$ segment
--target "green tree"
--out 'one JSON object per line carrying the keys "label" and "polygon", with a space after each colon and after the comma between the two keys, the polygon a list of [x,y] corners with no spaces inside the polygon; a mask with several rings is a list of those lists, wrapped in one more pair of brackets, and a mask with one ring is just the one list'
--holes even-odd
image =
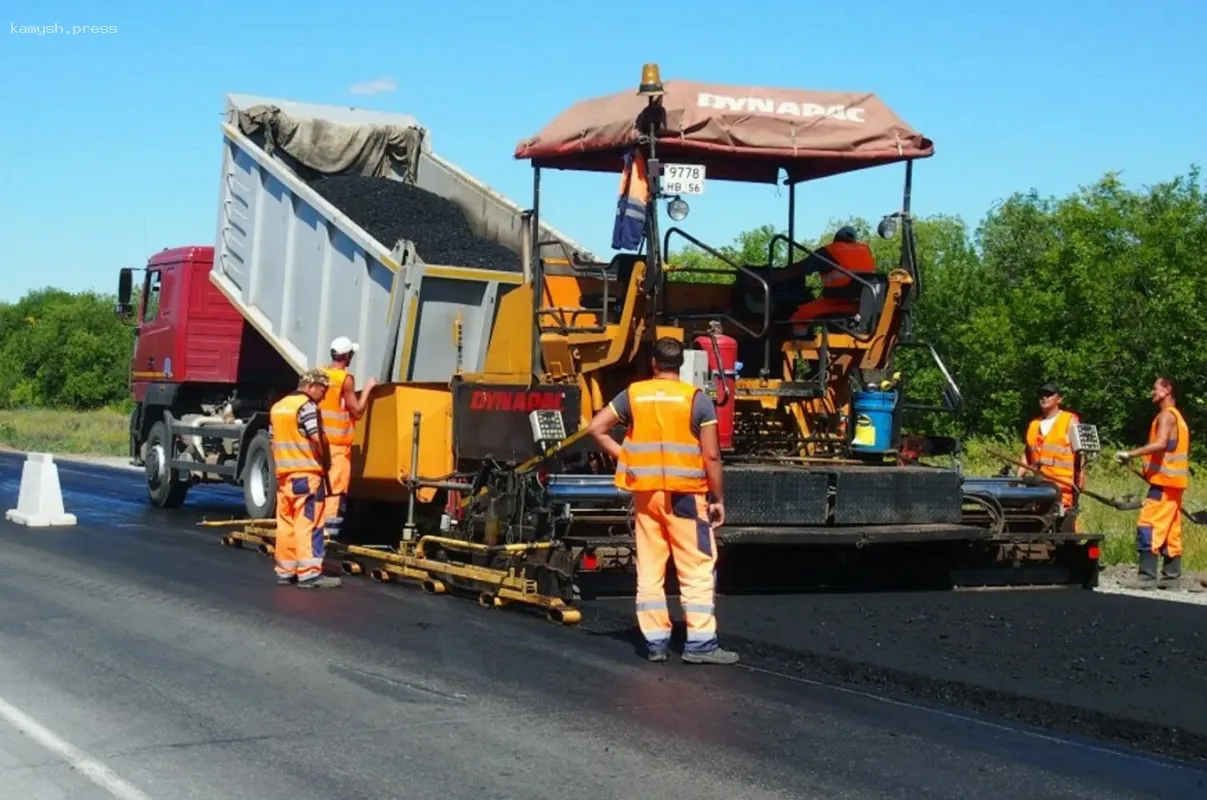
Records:
{"label": "green tree", "polygon": [[28,293],[16,303],[0,304],[0,407],[42,407],[83,410],[123,404],[129,399],[127,378],[132,347],[131,329],[115,318],[113,297],[88,292],[72,294],[58,289],[48,288]]}

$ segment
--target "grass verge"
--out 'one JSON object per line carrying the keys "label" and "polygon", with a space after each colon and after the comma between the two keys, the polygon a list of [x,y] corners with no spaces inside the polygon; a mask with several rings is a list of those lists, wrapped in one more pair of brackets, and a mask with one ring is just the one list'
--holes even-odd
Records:
{"label": "grass verge", "polygon": [[[0,410],[0,445],[17,449],[66,454],[102,456],[122,456],[127,453],[128,415],[116,410],[73,412],[49,410]],[[1083,497],[1081,516],[1084,531],[1105,533],[1104,561],[1111,564],[1135,562],[1134,535],[1138,511],[1118,511]],[[1109,449],[1090,466],[1087,489],[1109,497],[1144,494],[1144,483],[1108,458]],[[1021,453],[1021,442],[992,442],[971,440],[965,444],[964,470],[971,475],[993,475],[1001,469],[1002,463],[987,453],[991,448],[1010,456]],[[1207,570],[1207,530],[1183,520],[1186,569]],[[1185,499],[1188,511],[1207,507],[1207,488],[1202,481],[1193,481]]]}
{"label": "grass verge", "polygon": [[102,410],[83,412],[35,409],[25,410],[0,410],[0,446],[29,451],[92,456],[122,456],[128,453],[129,415],[115,410]]}

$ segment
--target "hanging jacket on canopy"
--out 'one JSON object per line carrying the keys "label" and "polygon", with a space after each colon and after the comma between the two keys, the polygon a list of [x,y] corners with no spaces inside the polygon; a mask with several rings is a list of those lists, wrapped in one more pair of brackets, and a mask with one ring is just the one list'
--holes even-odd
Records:
{"label": "hanging jacket on canopy", "polygon": [[612,248],[618,250],[639,250],[645,237],[645,224],[650,204],[650,194],[648,172],[645,155],[639,148],[634,148],[625,155],[625,164],[620,183],[620,193],[614,225]]}

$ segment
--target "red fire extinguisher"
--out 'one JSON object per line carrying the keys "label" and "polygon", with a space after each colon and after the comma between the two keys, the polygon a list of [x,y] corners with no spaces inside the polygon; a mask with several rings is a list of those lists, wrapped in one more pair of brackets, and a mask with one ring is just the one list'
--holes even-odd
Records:
{"label": "red fire extinguisher", "polygon": [[693,344],[707,354],[710,377],[715,382],[717,397],[715,404],[718,418],[717,425],[720,449],[728,449],[732,447],[734,424],[734,394],[736,385],[737,369],[738,344],[735,339],[720,332],[720,326],[713,324],[708,334],[702,334],[693,339]]}

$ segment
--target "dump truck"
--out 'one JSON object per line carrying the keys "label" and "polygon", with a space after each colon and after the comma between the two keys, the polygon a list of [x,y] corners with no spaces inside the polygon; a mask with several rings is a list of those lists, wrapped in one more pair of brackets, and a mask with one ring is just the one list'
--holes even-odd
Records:
{"label": "dump truck", "polygon": [[[501,290],[521,282],[532,214],[433,151],[431,134],[411,116],[302,103],[235,93],[226,97],[216,243],[168,248],[147,259],[135,308],[133,268],[119,271],[118,315],[134,322],[135,341],[129,376],[133,405],[128,446],[132,463],[145,468],[148,501],[157,508],[177,508],[199,482],[242,486],[248,518],[265,519],[274,516],[275,488],[268,432],[268,412],[274,401],[295,388],[299,371],[329,363],[328,343],[341,334],[361,344],[350,372],[361,385],[370,374],[382,381],[445,381],[458,368],[480,368],[493,312]],[[546,224],[536,238],[542,259],[594,258],[586,248]],[[490,259],[499,272],[447,267],[423,259],[427,256]],[[393,236],[400,217],[410,219],[409,239]],[[325,195],[342,197],[352,191],[355,200],[338,209]],[[451,344],[454,323],[460,325],[455,346]],[[393,338],[384,334],[393,319]]]}
{"label": "dump truck", "polygon": [[[905,124],[876,95],[661,81],[655,68],[641,88],[577,103],[515,149],[533,167],[533,203],[522,210],[430,154],[427,132],[407,117],[264,100],[232,103],[227,114],[217,237],[210,254],[209,282],[291,374],[326,362],[328,341],[342,333],[363,343],[354,374],[380,380],[355,431],[349,503],[341,535],[327,550],[345,571],[384,580],[414,579],[428,592],[471,591],[487,608],[516,603],[542,607],[554,622],[574,623],[586,586],[614,581],[632,591],[634,563],[631,499],[614,482],[615,465],[584,435],[587,424],[618,390],[645,376],[652,342],[670,336],[688,345],[681,377],[711,395],[718,407],[728,518],[717,534],[722,585],[727,574],[754,573],[766,587],[808,574],[828,584],[852,566],[856,580],[923,572],[944,585],[1096,585],[1100,536],[1068,526],[1054,487],[962,474],[958,440],[914,433],[903,447],[906,415],[939,407],[956,413],[963,399],[934,347],[911,336],[910,315],[923,285],[910,212],[915,162],[933,156],[934,143]],[[904,164],[902,205],[882,218],[877,234],[901,240],[900,262],[886,272],[850,276],[858,288],[855,312],[805,319],[782,306],[768,279],[777,261],[774,241],[765,264],[741,264],[682,225],[706,181],[787,184],[786,261],[815,252],[794,237],[797,185],[856,170]],[[144,447],[150,497],[164,479],[183,484],[205,473],[195,441],[225,437],[229,480],[244,480],[271,461],[256,444],[274,389],[245,389],[237,378],[213,392],[206,425],[144,399],[138,430],[171,436],[170,451]],[[647,165],[651,190],[638,245],[602,261],[545,224],[541,182],[565,169],[619,174],[638,157]],[[928,356],[945,380],[940,404],[916,403],[894,359],[910,349]],[[502,248],[451,247],[421,230],[451,200],[475,236]],[[263,515],[235,524],[223,543],[272,553],[273,523]],[[365,217],[380,196],[427,187],[426,207]],[[676,241],[710,253],[724,268],[689,268],[668,258]],[[954,465],[930,465],[917,455],[955,456]],[[1097,447],[1089,425],[1077,441]],[[660,203],[674,224],[663,230]]]}

